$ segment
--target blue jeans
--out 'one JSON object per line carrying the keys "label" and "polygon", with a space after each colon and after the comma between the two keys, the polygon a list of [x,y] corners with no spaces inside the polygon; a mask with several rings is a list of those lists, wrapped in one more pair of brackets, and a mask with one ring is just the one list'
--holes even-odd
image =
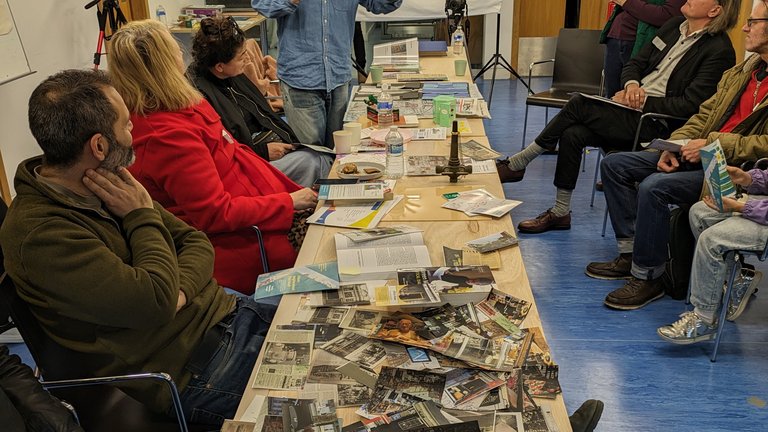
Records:
{"label": "blue jeans", "polygon": [[281,90],[284,97],[284,108],[288,122],[301,143],[323,145],[329,148],[334,148],[332,133],[343,128],[343,119],[349,97],[349,81],[329,92],[325,90],[304,90],[291,87],[284,82],[281,82]]}
{"label": "blue jeans", "polygon": [[187,367],[193,374],[191,381],[180,395],[182,404],[187,421],[192,423],[214,425],[220,427],[225,419],[234,417],[256,360],[269,328],[276,309],[275,305],[258,304],[248,297],[238,297],[235,312],[216,325],[223,331],[219,345],[206,365],[200,368]]}
{"label": "blue jeans", "polygon": [[617,92],[623,89],[621,85],[621,75],[624,65],[630,60],[635,41],[630,41],[608,38],[606,42],[606,46],[604,66],[604,92],[606,97],[611,97]]}
{"label": "blue jeans", "polygon": [[[762,251],[768,240],[768,227],[731,213],[721,213],[711,209],[702,202],[698,202],[690,209],[689,216],[690,225],[697,242],[694,257],[690,282],[691,286],[691,302],[700,316],[713,316],[717,313],[723,294],[723,285],[729,275],[732,263],[726,264],[724,257],[728,252],[734,250],[743,250]],[[764,199],[767,197],[759,197],[751,196],[750,199]]]}
{"label": "blue jeans", "polygon": [[332,155],[321,153],[305,147],[302,147],[297,150],[288,153],[280,159],[270,162],[274,166],[299,185],[306,187],[311,187],[318,178],[326,178],[334,160]]}
{"label": "blue jeans", "polygon": [[670,205],[691,205],[699,199],[703,184],[703,173],[701,169],[680,170],[670,173],[658,172],[656,166],[661,153],[643,151],[628,153],[617,153],[608,155],[601,164],[601,171],[607,205],[618,244],[619,253],[633,252],[632,275],[641,280],[657,279],[663,273],[668,254],[667,245],[669,238]]}

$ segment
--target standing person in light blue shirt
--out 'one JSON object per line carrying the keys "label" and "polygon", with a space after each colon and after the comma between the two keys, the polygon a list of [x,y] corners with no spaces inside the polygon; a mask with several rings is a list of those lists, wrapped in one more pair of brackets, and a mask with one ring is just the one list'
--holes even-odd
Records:
{"label": "standing person in light blue shirt", "polygon": [[252,7],[266,17],[277,19],[279,44],[278,75],[281,81],[281,90],[285,99],[284,107],[288,122],[301,142],[325,145],[333,149],[332,133],[343,127],[343,116],[348,102],[351,61],[350,57],[355,18],[358,4],[375,14],[389,13],[397,9],[403,0],[251,0]]}

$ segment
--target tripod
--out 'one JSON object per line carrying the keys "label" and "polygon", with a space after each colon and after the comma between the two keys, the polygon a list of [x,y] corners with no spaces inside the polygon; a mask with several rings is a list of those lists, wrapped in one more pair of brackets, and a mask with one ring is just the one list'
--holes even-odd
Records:
{"label": "tripod", "polygon": [[[93,60],[93,69],[98,70],[102,54],[103,42],[110,39],[112,35],[122,24],[126,24],[127,20],[120,8],[118,0],[104,0],[102,6],[101,10],[97,9],[97,17],[99,25],[99,32],[96,51]],[[97,6],[100,0],[93,0],[83,7],[87,10],[94,6]],[[109,19],[109,23],[112,33],[108,36],[106,35],[107,19]]]}
{"label": "tripod", "polygon": [[530,94],[534,93],[531,88],[499,52],[500,26],[500,14],[497,14],[496,25],[496,41],[495,52],[488,61],[481,69],[474,78],[475,81],[492,67],[493,69],[490,91],[488,98],[488,106],[490,109],[496,76],[496,70],[499,65],[516,77],[528,90]]}

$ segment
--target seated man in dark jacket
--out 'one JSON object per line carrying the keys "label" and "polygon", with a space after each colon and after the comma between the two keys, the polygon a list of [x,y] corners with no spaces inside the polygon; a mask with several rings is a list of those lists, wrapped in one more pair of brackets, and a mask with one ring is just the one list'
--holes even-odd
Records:
{"label": "seated man in dark jacket", "polygon": [[[726,31],[735,25],[738,15],[740,0],[708,0],[685,3],[681,9],[684,16],[671,19],[659,29],[657,36],[640,51],[622,70],[623,89],[612,98],[625,108],[575,95],[526,149],[496,164],[502,182],[521,181],[528,163],[547,150],[553,150],[560,143],[554,181],[557,191],[555,205],[534,219],[520,222],[518,230],[525,233],[539,233],[554,229],[570,229],[571,222],[570,209],[571,195],[576,186],[583,149],[587,146],[600,147],[607,151],[627,151],[632,149],[634,137],[642,112],[654,112],[684,117],[689,117],[696,113],[700,105],[716,91],[716,86],[723,72],[735,64],[735,53]],[[672,122],[653,121],[645,123],[640,135],[641,142],[668,136],[679,124]]]}
{"label": "seated man in dark jacket", "polygon": [[306,187],[311,186],[316,179],[326,177],[333,161],[332,155],[316,151],[304,146],[297,146],[298,140],[290,126],[274,113],[264,96],[243,72],[246,64],[250,59],[245,48],[245,35],[231,17],[218,16],[201,20],[201,30],[196,33],[193,42],[193,61],[186,73],[220,116],[225,128],[240,142],[248,145],[260,156],[271,163],[295,182]]}

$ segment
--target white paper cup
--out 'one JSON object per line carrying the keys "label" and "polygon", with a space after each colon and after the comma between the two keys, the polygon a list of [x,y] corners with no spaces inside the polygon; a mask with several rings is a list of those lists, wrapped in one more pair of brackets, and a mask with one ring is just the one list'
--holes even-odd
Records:
{"label": "white paper cup", "polygon": [[353,122],[343,124],[343,129],[346,131],[350,131],[352,135],[351,140],[352,146],[356,146],[360,144],[361,136],[361,131],[362,127],[360,123]]}
{"label": "white paper cup", "polygon": [[341,130],[333,132],[333,136],[335,147],[335,154],[347,154],[351,153],[352,147],[352,133],[347,130]]}

